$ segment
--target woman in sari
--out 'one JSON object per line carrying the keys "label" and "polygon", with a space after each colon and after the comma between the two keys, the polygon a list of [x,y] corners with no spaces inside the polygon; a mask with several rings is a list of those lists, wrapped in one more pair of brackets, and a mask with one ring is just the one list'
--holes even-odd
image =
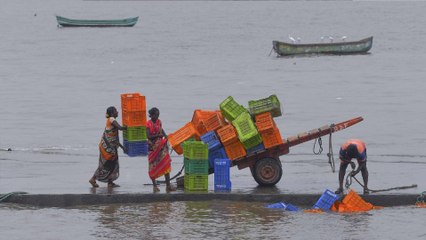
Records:
{"label": "woman in sari", "polygon": [[126,154],[126,151],[119,141],[119,137],[118,130],[125,130],[128,128],[125,126],[122,127],[116,120],[118,116],[118,110],[112,106],[107,109],[106,114],[107,121],[106,122],[106,126],[103,135],[99,144],[99,151],[100,151],[98,168],[97,169],[92,177],[88,182],[95,188],[100,186],[96,182],[96,180],[103,182],[108,183],[108,187],[120,187],[113,182],[118,179],[119,175],[118,147],[122,148]]}
{"label": "woman in sari", "polygon": [[149,110],[149,115],[150,119],[147,123],[146,129],[147,133],[148,143],[148,151],[149,171],[149,175],[152,181],[153,185],[153,191],[156,192],[160,191],[157,185],[156,179],[164,175],[166,182],[166,190],[167,192],[176,190],[171,186],[170,181],[171,164],[171,160],[170,156],[168,152],[167,136],[163,128],[162,129],[162,124],[159,118],[159,109],[155,107]]}

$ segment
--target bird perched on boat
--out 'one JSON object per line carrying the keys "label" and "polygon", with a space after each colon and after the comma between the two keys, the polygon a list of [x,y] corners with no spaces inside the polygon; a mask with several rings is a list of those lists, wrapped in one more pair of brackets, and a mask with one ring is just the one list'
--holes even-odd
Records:
{"label": "bird perched on boat", "polygon": [[297,37],[297,43],[300,43],[301,42],[301,38],[299,37]]}
{"label": "bird perched on boat", "polygon": [[342,36],[342,38],[341,38],[343,42],[348,38],[346,36]]}
{"label": "bird perched on boat", "polygon": [[289,39],[294,43],[297,41],[292,37],[289,35]]}
{"label": "bird perched on boat", "polygon": [[324,43],[324,36],[323,36],[320,38],[322,43],[323,41]]}
{"label": "bird perched on boat", "polygon": [[332,36],[328,36],[328,37],[331,43],[332,41],[333,43],[334,38]]}

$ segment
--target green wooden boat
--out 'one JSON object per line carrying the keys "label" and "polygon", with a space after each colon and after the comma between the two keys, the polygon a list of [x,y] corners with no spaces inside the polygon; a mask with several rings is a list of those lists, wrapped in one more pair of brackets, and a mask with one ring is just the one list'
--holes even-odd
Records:
{"label": "green wooden boat", "polygon": [[106,20],[91,20],[75,19],[71,19],[59,16],[56,16],[57,21],[59,26],[66,27],[130,27],[134,26],[137,22],[138,21],[138,17],[128,18],[124,19]]}
{"label": "green wooden boat", "polygon": [[359,54],[366,53],[372,48],[373,37],[369,37],[358,41],[350,41],[346,42],[344,41],[340,42],[318,43],[307,44],[293,43],[289,43],[277,41],[273,41],[273,48],[276,53],[280,56],[304,55],[309,54],[332,54],[336,55],[355,54]]}

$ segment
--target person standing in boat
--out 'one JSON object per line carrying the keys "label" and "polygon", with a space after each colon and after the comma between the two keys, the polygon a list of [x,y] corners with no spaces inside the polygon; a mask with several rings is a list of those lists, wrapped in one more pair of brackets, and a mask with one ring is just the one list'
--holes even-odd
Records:
{"label": "person standing in boat", "polygon": [[176,190],[171,186],[170,181],[171,163],[171,159],[169,153],[168,143],[167,135],[162,127],[162,123],[159,117],[160,112],[158,108],[154,107],[148,111],[150,119],[147,122],[146,127],[148,142],[148,150],[149,172],[149,177],[151,178],[153,186],[153,191],[156,192],[160,191],[157,185],[156,179],[164,175],[166,182],[166,190],[167,192]]}
{"label": "person standing in boat", "polygon": [[118,179],[119,175],[118,147],[122,148],[125,153],[127,152],[125,148],[120,144],[118,130],[125,130],[128,128],[125,126],[121,126],[116,120],[118,113],[117,109],[113,106],[106,109],[106,126],[103,135],[99,144],[99,152],[100,150],[98,167],[97,169],[92,177],[88,182],[95,188],[100,186],[96,182],[96,180],[103,182],[108,183],[108,187],[120,187],[116,184],[113,182]]}
{"label": "person standing in boat", "polygon": [[358,139],[350,139],[343,143],[340,149],[339,156],[340,160],[339,179],[339,187],[335,193],[338,194],[343,194],[343,183],[346,171],[348,165],[351,164],[352,169],[355,169],[355,163],[352,162],[352,159],[356,159],[358,163],[358,168],[350,173],[353,177],[361,171],[363,179],[364,185],[364,194],[369,194],[368,186],[368,181],[367,158],[367,153],[366,144],[362,141]]}

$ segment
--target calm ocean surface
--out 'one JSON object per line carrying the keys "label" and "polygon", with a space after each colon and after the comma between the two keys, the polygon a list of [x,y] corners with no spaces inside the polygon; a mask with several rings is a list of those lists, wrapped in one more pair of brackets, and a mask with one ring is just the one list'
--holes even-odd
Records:
{"label": "calm ocean surface", "polygon": [[[3,0],[0,9],[0,123],[0,148],[13,148],[12,152],[0,151],[0,193],[23,191],[34,193],[89,193],[88,180],[97,166],[98,144],[103,130],[105,109],[112,104],[120,108],[120,93],[139,92],[147,96],[147,108],[158,106],[166,132],[173,132],[191,120],[194,109],[218,109],[221,102],[229,95],[244,106],[249,101],[277,94],[283,106],[283,116],[275,120],[284,138],[315,128],[361,116],[365,121],[333,135],[333,151],[338,154],[339,145],[348,138],[360,138],[367,142],[371,189],[379,189],[416,183],[420,187],[392,193],[420,193],[426,190],[425,175],[426,170],[425,131],[426,50],[423,45],[426,38],[426,2],[421,1],[101,1],[55,0],[9,1]],[[264,208],[265,203],[212,202],[183,202],[101,206],[63,209],[21,206],[0,204],[0,239],[33,239],[35,235],[42,239],[176,239],[260,239],[425,239],[424,210],[413,206],[389,208],[360,214],[316,214],[283,212]],[[272,191],[288,193],[320,193],[326,188],[337,188],[337,174],[330,171],[325,154],[312,155],[313,141],[291,148],[290,154],[281,157],[284,171],[283,178]],[[374,36],[373,45],[369,55],[278,58],[271,52],[272,40],[288,41],[289,36],[300,37],[302,42],[319,42],[321,36],[333,36],[336,42],[344,35],[348,41]],[[149,192],[146,158],[130,158],[122,154],[118,193]],[[139,22],[133,28],[58,28],[55,15],[73,18],[111,19],[140,16]],[[258,191],[248,169],[231,168],[232,191],[246,193]],[[182,167],[182,158],[173,154],[173,175]],[[323,139],[324,152],[328,151],[328,136]]]}

